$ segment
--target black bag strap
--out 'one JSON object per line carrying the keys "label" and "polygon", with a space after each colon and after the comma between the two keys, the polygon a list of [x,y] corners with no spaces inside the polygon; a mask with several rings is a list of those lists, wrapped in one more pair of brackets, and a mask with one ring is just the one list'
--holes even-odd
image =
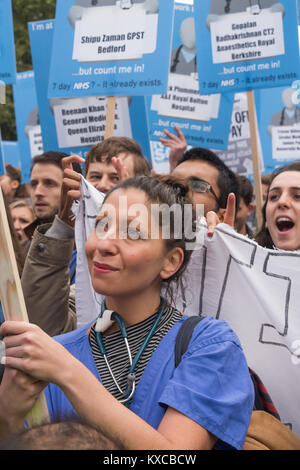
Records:
{"label": "black bag strap", "polygon": [[185,320],[180,328],[176,338],[175,347],[175,368],[178,367],[182,357],[187,350],[190,341],[193,333],[194,329],[199,322],[205,318],[204,316],[191,316]]}

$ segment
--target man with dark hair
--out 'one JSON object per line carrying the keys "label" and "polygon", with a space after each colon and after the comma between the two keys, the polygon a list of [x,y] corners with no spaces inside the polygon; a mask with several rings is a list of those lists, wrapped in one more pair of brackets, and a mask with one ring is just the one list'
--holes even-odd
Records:
{"label": "man with dark hair", "polygon": [[22,429],[14,433],[0,443],[0,450],[122,450],[123,446],[117,442],[108,438],[98,429],[89,424],[83,422],[77,418],[76,420],[56,421],[50,423],[44,424],[28,429]]}
{"label": "man with dark hair", "polygon": [[210,211],[215,211],[222,222],[226,210],[227,200],[230,193],[234,193],[236,197],[236,205],[238,208],[239,198],[239,187],[237,179],[235,175],[215,153],[210,150],[198,147],[194,147],[187,151],[177,163],[176,168],[172,171],[172,175],[188,179],[191,185],[193,204],[204,204],[204,216]]}
{"label": "man with dark hair", "polygon": [[[34,213],[36,218],[34,222],[26,227],[25,234],[31,241],[35,228],[42,224],[53,222],[55,216],[59,211],[61,191],[63,180],[63,174],[62,159],[68,156],[66,153],[49,151],[33,158],[32,162],[30,178],[30,194]],[[80,165],[77,164],[74,168],[77,172],[81,172]]]}
{"label": "man with dark hair", "polygon": [[16,196],[21,184],[21,171],[15,167],[10,164],[5,164],[5,175],[0,175],[0,186],[7,199],[7,201],[9,204],[13,202]]}
{"label": "man with dark hair", "polygon": [[[76,265],[76,253],[73,240],[62,240],[62,252],[57,256],[55,243],[46,243],[52,232],[52,225],[56,220],[56,232],[61,230],[61,222],[55,217],[59,211],[63,181],[63,170],[62,159],[68,157],[66,153],[49,151],[35,157],[32,162],[30,181],[30,189],[33,209],[36,219],[23,230],[29,240],[28,253],[22,275],[22,285],[28,314],[33,313],[41,309],[41,302],[51,306],[52,299],[56,296],[60,299],[69,289],[69,282],[74,283],[74,273]],[[67,285],[56,285],[52,282],[48,283],[42,280],[48,279],[49,272],[54,273],[59,269],[60,263],[67,264]],[[74,162],[73,167],[76,174],[81,173],[81,165]],[[71,328],[69,324],[75,325],[77,320],[71,317],[66,328]],[[61,333],[65,331],[57,318],[57,328]],[[43,325],[46,330],[48,318],[44,318]],[[44,282],[46,289],[41,291],[40,289]],[[49,306],[49,315],[53,312]]]}
{"label": "man with dark hair", "polygon": [[239,204],[236,215],[235,224],[235,230],[239,233],[243,235],[247,235],[249,238],[253,238],[253,234],[250,228],[247,223],[247,219],[251,214],[255,208],[255,204],[253,202],[253,194],[254,196],[253,186],[250,180],[244,176],[236,174],[239,184],[239,193],[240,197]]}

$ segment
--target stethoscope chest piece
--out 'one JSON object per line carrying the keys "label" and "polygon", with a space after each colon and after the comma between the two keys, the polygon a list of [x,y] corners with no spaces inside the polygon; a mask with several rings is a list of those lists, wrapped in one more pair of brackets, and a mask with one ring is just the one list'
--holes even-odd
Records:
{"label": "stethoscope chest piece", "polygon": [[99,316],[96,322],[95,327],[95,331],[100,333],[104,333],[115,321],[116,320],[111,319],[111,314],[112,316],[113,311],[109,310],[104,310],[104,311],[101,317]]}

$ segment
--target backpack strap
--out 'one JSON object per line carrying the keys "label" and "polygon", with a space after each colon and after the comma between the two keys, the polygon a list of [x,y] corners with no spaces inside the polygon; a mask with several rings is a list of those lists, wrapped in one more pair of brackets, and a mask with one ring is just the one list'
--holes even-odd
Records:
{"label": "backpack strap", "polygon": [[186,319],[181,326],[177,335],[175,345],[175,368],[177,368],[180,362],[182,357],[187,350],[190,341],[193,333],[194,329],[199,322],[205,318],[204,316],[191,316]]}
{"label": "backpack strap", "polygon": [[265,411],[272,415],[279,420],[281,420],[278,412],[266,388],[258,375],[249,367],[249,371],[254,387],[255,395],[254,410],[258,410]]}

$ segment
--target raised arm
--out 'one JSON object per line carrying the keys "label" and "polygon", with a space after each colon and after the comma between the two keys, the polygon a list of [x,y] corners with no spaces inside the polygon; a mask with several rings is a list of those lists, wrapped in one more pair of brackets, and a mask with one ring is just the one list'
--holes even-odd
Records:
{"label": "raised arm", "polygon": [[[150,400],[155,409],[158,405],[157,400],[166,406],[166,412],[153,428],[149,423],[153,417],[150,413],[146,421],[139,416],[115,399],[103,386],[96,377],[63,346],[55,341],[34,325],[18,322],[6,322],[0,328],[0,335],[5,336],[6,354],[5,361],[6,367],[12,367],[31,375],[36,379],[54,383],[60,388],[80,416],[92,424],[100,427],[108,437],[117,438],[127,450],[150,449],[174,450],[211,449],[218,438],[237,448],[242,448],[252,411],[253,401],[253,389],[246,361],[236,336],[225,323],[207,318],[206,323],[207,342],[198,331],[187,355],[183,358],[179,367],[164,378],[164,371],[159,378],[159,386],[156,380],[148,384],[149,396],[159,394]],[[52,385],[48,397],[55,396],[58,392]],[[215,341],[207,341],[213,337]],[[223,386],[219,388],[220,380]],[[54,400],[60,400],[58,396]]]}
{"label": "raised arm", "polygon": [[[5,341],[7,357],[4,362],[7,368],[13,367],[30,373],[35,381],[47,378],[61,388],[79,415],[90,423],[100,427],[112,439],[117,438],[127,450],[150,449],[211,449],[216,442],[216,438],[196,422],[172,408],[168,408],[157,430],[116,400],[102,385],[92,373],[60,344],[46,334],[36,326],[20,322],[6,322],[1,327],[0,334],[6,336]],[[11,420],[15,421],[19,416],[24,414],[24,407],[19,404],[11,413]],[[19,413],[20,406],[23,411]]]}
{"label": "raised arm", "polygon": [[76,314],[73,296],[70,292],[70,281],[69,266],[74,246],[74,219],[71,209],[74,199],[80,198],[81,194],[79,190],[81,175],[72,169],[72,162],[81,163],[85,161],[78,156],[74,155],[63,159],[64,176],[61,197],[60,210],[52,225],[48,224],[41,226],[35,231],[29,252],[24,267],[21,281],[30,322],[39,326],[52,337],[76,329]]}
{"label": "raised arm", "polygon": [[177,136],[166,129],[165,128],[164,132],[168,138],[161,138],[160,141],[163,145],[170,148],[169,160],[170,166],[170,172],[172,172],[183,155],[187,147],[187,143],[184,135],[178,126],[174,126],[177,133]]}

